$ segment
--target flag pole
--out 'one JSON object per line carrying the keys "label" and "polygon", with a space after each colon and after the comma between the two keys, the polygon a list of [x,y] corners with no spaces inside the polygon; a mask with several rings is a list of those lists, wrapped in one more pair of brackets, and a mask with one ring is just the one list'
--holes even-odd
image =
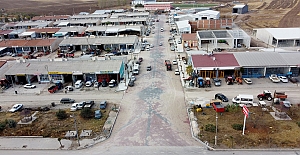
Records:
{"label": "flag pole", "polygon": [[243,131],[242,135],[244,135],[245,127],[246,119],[246,115],[244,115],[244,120]]}

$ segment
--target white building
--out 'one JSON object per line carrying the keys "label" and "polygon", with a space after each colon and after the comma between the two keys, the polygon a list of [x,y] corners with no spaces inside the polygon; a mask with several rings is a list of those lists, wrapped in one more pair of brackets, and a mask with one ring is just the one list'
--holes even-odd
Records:
{"label": "white building", "polygon": [[177,21],[176,23],[178,31],[180,34],[185,33],[191,33],[191,25],[189,24],[189,20],[186,20],[182,21]]}
{"label": "white building", "polygon": [[269,45],[271,45],[275,47],[289,47],[300,46],[300,28],[260,28],[258,29],[254,29],[254,34],[258,40],[260,40]]}
{"label": "white building", "polygon": [[156,0],[133,0],[132,3],[133,6],[139,4],[140,4],[144,5],[145,3],[152,2],[156,2]]}
{"label": "white building", "polygon": [[213,19],[219,19],[220,17],[220,12],[218,11],[210,10],[207,10],[199,12],[194,15],[196,17],[198,17],[198,20]]}

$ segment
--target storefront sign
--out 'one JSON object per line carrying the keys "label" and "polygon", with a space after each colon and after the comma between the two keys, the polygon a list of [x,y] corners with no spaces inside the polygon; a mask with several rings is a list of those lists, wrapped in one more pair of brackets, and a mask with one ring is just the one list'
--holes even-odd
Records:
{"label": "storefront sign", "polygon": [[72,74],[72,72],[63,72],[53,71],[49,71],[48,74]]}

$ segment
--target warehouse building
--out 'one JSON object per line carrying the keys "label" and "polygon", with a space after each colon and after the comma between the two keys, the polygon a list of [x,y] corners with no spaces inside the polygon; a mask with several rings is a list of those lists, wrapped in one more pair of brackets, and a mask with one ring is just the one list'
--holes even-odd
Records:
{"label": "warehouse building", "polygon": [[254,34],[255,36],[258,40],[262,41],[268,45],[275,47],[291,47],[300,46],[300,28],[260,28],[258,29],[254,29]]}

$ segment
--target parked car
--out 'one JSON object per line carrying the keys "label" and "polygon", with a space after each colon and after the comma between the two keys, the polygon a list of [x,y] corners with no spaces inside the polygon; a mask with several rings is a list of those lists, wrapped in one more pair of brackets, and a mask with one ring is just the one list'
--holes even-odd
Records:
{"label": "parked car", "polygon": [[94,87],[97,88],[101,85],[101,83],[96,81],[95,83],[94,81]]}
{"label": "parked car", "polygon": [[271,74],[269,77],[270,80],[274,83],[279,83],[280,81],[280,80],[276,74]]}
{"label": "parked car", "polygon": [[36,88],[36,86],[31,84],[27,84],[23,86],[25,87],[23,88],[30,89]]}
{"label": "parked car", "polygon": [[107,105],[107,101],[101,101],[100,104],[100,109],[105,109]]}
{"label": "parked car", "polygon": [[70,109],[70,111],[77,111],[79,103],[73,103]]}
{"label": "parked car", "polygon": [[171,46],[170,49],[171,51],[175,51],[175,46]]}
{"label": "parked car", "polygon": [[75,89],[71,86],[66,86],[64,89],[67,91],[73,91]]}
{"label": "parked car", "polygon": [[128,86],[133,87],[134,85],[134,81],[130,80],[128,84]]}
{"label": "parked car", "polygon": [[278,76],[278,78],[279,78],[281,82],[285,83],[289,83],[287,82],[289,81],[287,77],[283,76]]}
{"label": "parked car", "polygon": [[213,78],[214,85],[217,86],[221,86],[221,80],[216,78],[214,80]]}
{"label": "parked car", "polygon": [[91,87],[93,85],[92,81],[87,81],[85,84],[86,87]]}
{"label": "parked car", "polygon": [[108,84],[104,79],[102,82],[102,87],[107,87],[108,85]]}
{"label": "parked car", "polygon": [[100,110],[96,110],[95,113],[95,119],[100,119],[102,116],[102,114]]}
{"label": "parked car", "polygon": [[92,108],[93,104],[94,106],[94,101],[92,100],[88,101],[86,101],[85,104],[84,108]]}
{"label": "parked car", "polygon": [[75,88],[77,89],[81,88],[83,84],[82,80],[77,80],[75,83]]}
{"label": "parked car", "polygon": [[179,69],[175,69],[175,75],[180,75]]}
{"label": "parked car", "polygon": [[223,102],[228,102],[228,98],[223,94],[222,93],[219,93],[215,94],[215,99],[218,99],[222,101]]}
{"label": "parked car", "polygon": [[177,63],[178,65],[177,60],[173,60],[172,63],[173,65],[177,65]]}
{"label": "parked car", "polygon": [[139,59],[139,62],[142,62],[143,60],[143,58],[141,56]]}
{"label": "parked car", "polygon": [[23,104],[16,104],[8,111],[13,113],[20,110],[23,108]]}
{"label": "parked car", "polygon": [[78,109],[83,109],[85,107],[86,103],[85,101],[82,101],[78,103],[77,108]]}
{"label": "parked car", "polygon": [[152,67],[151,66],[147,66],[147,71],[151,71]]}
{"label": "parked car", "polygon": [[152,44],[150,44],[150,48],[154,48],[154,45]]}
{"label": "parked car", "polygon": [[252,84],[252,80],[249,78],[245,78],[243,79],[246,84]]}
{"label": "parked car", "polygon": [[116,80],[112,79],[109,83],[109,87],[112,88],[116,86]]}
{"label": "parked car", "polygon": [[76,101],[74,99],[66,98],[62,98],[60,101],[60,103],[64,103],[62,104],[67,103],[74,103]]}
{"label": "parked car", "polygon": [[135,76],[131,76],[130,80],[135,81],[136,81],[136,77]]}
{"label": "parked car", "polygon": [[288,101],[282,101],[284,106],[284,107],[289,108],[293,107],[292,106],[290,102]]}
{"label": "parked car", "polygon": [[162,46],[164,44],[161,42],[160,41],[159,46]]}

